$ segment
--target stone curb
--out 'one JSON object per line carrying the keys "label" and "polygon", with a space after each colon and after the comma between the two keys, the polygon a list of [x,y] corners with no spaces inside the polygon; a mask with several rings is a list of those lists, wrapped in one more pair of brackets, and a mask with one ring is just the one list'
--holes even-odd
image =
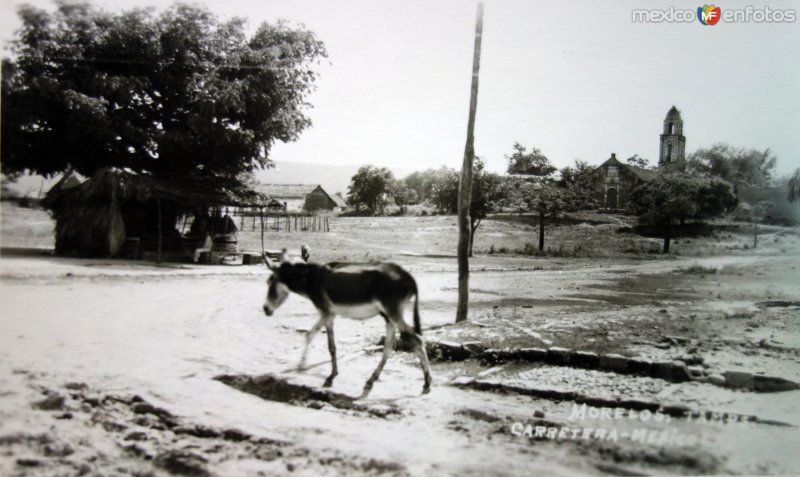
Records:
{"label": "stone curb", "polygon": [[583,404],[597,408],[623,408],[628,410],[657,412],[677,418],[699,418],[724,420],[737,418],[742,421],[785,427],[796,427],[791,424],[779,421],[761,419],[754,415],[740,415],[716,411],[699,411],[680,404],[664,404],[654,401],[635,399],[614,399],[595,397],[586,395],[572,391],[564,391],[546,388],[531,388],[504,384],[497,381],[478,380],[467,377],[461,377],[448,384],[455,387],[507,394],[515,394],[557,401],[573,401],[577,404]]}
{"label": "stone curb", "polygon": [[721,374],[711,374],[705,377],[703,368],[698,366],[688,366],[684,361],[656,362],[641,358],[628,358],[615,353],[602,354],[559,347],[539,348],[492,348],[488,349],[479,342],[460,343],[449,341],[426,341],[426,349],[431,360],[448,361],[461,361],[472,358],[480,360],[483,365],[495,365],[510,362],[535,362],[612,372],[619,374],[637,374],[677,383],[692,381],[705,382],[723,387],[761,392],[776,392],[800,389],[800,384],[780,377],[759,375],[741,371],[727,371]]}

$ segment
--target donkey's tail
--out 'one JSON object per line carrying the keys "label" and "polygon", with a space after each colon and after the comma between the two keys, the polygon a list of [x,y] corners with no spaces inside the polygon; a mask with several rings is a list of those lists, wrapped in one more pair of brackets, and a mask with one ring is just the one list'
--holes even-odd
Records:
{"label": "donkey's tail", "polygon": [[419,295],[418,290],[415,290],[414,316],[414,329],[417,334],[421,336],[422,335],[420,318],[419,311]]}

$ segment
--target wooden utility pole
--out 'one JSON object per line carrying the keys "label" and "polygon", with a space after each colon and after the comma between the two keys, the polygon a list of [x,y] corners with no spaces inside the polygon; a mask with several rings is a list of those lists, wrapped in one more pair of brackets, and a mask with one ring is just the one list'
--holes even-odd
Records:
{"label": "wooden utility pole", "polygon": [[477,10],[470,103],[466,144],[459,184],[458,213],[459,237],[457,253],[458,257],[458,300],[456,322],[465,321],[468,315],[469,285],[469,268],[468,257],[470,237],[470,221],[469,212],[472,193],[472,173],[474,158],[474,128],[477,105],[478,85],[483,15],[483,4],[478,2]]}

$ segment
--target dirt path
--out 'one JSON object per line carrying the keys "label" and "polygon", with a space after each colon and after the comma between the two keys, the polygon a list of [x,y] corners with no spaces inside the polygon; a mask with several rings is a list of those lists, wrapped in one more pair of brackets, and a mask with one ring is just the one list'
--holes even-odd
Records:
{"label": "dirt path", "polygon": [[[786,472],[797,467],[798,428],[735,423],[619,419],[604,425],[590,418],[570,420],[576,402],[458,387],[459,379],[489,379],[499,383],[546,384],[556,389],[609,390],[613,392],[647,391],[660,398],[765,415],[799,425],[796,392],[762,395],[699,386],[622,380],[578,369],[512,365],[496,369],[473,360],[435,363],[435,391],[420,397],[422,375],[411,356],[401,352],[389,362],[371,397],[353,407],[335,396],[356,396],[379,357],[370,352],[343,363],[331,396],[315,395],[328,371],[324,364],[303,375],[281,372],[297,363],[304,331],[313,323],[314,309],[299,297],[292,297],[274,318],[260,312],[266,272],[258,267],[159,267],[115,261],[78,261],[27,256],[0,260],[0,291],[6,311],[0,324],[0,475],[112,474],[255,475],[504,475],[539,474],[546,475],[666,473]],[[686,315],[724,319],[727,309],[713,311],[718,302],[751,304],[768,297],[797,300],[800,290],[790,279],[798,257],[742,256],[728,258],[634,261],[616,264],[605,261],[531,260],[512,268],[504,257],[475,259],[472,286],[473,309],[470,326],[428,330],[429,339],[469,340],[477,328],[483,340],[496,334],[501,343],[542,346],[533,333],[560,346],[591,342],[668,355],[683,350],[653,348],[651,326],[681,326]],[[428,328],[451,323],[456,294],[450,261],[415,257],[409,260],[423,292],[423,321]],[[355,355],[374,345],[384,332],[379,320],[361,322],[337,321],[339,356]],[[629,437],[617,439],[531,439],[524,434],[527,425],[548,429],[606,427]],[[712,278],[671,273],[695,265],[729,270]],[[673,433],[673,442],[656,444],[637,441],[645,431]],[[707,360],[744,363],[746,358],[708,347]],[[771,329],[792,316],[791,310],[766,316],[760,330]],[[626,330],[599,342],[594,332],[601,326]],[[326,361],[324,339],[319,337],[310,361]],[[730,335],[751,342],[744,329],[750,314]],[[797,355],[780,355],[766,363],[797,363]],[[797,314],[780,339],[797,336]],[[758,287],[739,274],[760,273]],[[234,383],[251,382],[260,397]],[[715,327],[692,326],[701,334]],[[240,377],[225,384],[218,376]],[[679,438],[698,438],[694,446]]]}

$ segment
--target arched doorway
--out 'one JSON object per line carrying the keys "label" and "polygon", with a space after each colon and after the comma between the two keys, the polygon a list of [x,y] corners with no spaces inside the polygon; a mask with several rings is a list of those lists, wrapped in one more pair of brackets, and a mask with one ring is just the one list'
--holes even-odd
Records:
{"label": "arched doorway", "polygon": [[607,191],[606,200],[606,208],[618,208],[617,189],[613,188],[609,188]]}

